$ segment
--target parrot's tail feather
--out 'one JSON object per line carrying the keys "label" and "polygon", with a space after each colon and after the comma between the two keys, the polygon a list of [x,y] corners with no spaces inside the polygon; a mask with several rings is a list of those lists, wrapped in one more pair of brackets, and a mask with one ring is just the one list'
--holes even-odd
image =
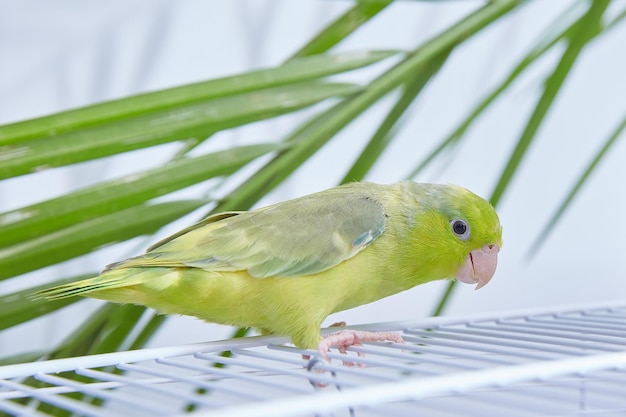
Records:
{"label": "parrot's tail feather", "polygon": [[31,296],[35,299],[44,299],[53,300],[86,294],[102,290],[106,290],[140,284],[144,281],[144,277],[139,270],[120,270],[118,271],[106,273],[99,276],[38,291]]}

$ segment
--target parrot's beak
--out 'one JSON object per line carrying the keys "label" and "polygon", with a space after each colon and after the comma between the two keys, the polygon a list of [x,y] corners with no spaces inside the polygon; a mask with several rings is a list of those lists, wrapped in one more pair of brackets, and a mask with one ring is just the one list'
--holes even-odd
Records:
{"label": "parrot's beak", "polygon": [[464,263],[457,272],[456,277],[460,282],[471,284],[478,284],[475,288],[477,290],[488,284],[495,272],[497,265],[497,256],[500,249],[498,245],[494,244],[486,245],[479,249],[471,251],[466,258]]}

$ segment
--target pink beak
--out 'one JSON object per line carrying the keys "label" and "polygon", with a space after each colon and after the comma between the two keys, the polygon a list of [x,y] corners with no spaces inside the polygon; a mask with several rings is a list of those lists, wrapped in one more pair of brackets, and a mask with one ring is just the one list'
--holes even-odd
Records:
{"label": "pink beak", "polygon": [[500,249],[498,245],[494,244],[489,244],[477,250],[471,251],[466,258],[464,263],[459,269],[456,275],[456,279],[464,283],[473,284],[477,283],[476,291],[489,283],[495,272],[497,265],[497,256]]}

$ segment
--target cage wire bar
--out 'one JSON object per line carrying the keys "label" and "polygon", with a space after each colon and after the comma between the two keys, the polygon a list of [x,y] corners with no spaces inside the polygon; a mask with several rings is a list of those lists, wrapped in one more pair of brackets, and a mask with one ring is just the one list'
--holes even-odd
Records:
{"label": "cage wire bar", "polygon": [[0,415],[17,416],[75,415],[80,416],[191,416],[196,417],[245,416],[459,416],[626,416],[626,304],[620,303],[476,316],[469,318],[434,318],[405,322],[351,326],[359,330],[401,332],[405,340],[404,344],[377,342],[349,348],[347,356],[331,351],[331,364],[319,359],[315,352],[296,349],[285,338],[255,337],[181,346],[140,350],[3,366],[0,370]]}

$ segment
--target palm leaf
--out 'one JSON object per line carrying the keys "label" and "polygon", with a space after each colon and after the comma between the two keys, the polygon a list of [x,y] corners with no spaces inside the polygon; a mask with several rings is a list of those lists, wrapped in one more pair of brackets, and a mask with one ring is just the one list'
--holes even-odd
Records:
{"label": "palm leaf", "polygon": [[536,254],[557,225],[574,200],[578,195],[601,162],[608,154],[610,150],[621,136],[626,128],[626,117],[625,117],[599,150],[584,169],[561,203],[550,218],[546,225],[542,229],[540,233],[534,241],[527,253],[526,258],[530,260]]}

